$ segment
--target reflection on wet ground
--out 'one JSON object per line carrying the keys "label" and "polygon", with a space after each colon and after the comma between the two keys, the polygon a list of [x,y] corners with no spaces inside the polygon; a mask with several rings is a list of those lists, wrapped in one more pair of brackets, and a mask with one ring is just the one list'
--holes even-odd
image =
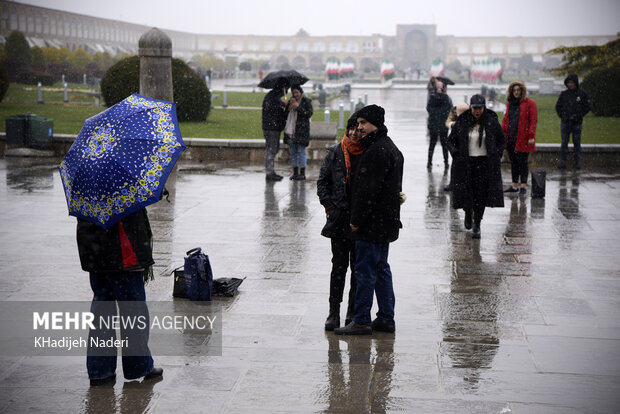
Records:
{"label": "reflection on wet ground", "polygon": [[[115,387],[89,390],[84,358],[0,357],[0,411],[11,412],[33,410],[52,412],[171,412],[280,413],[301,412],[602,413],[618,411],[620,396],[620,263],[617,252],[620,241],[620,173],[615,171],[547,172],[547,198],[506,197],[504,208],[486,210],[481,240],[473,240],[463,226],[463,212],[450,209],[451,194],[443,190],[449,178],[438,163],[427,173],[424,120],[401,99],[386,100],[389,130],[405,156],[404,190],[408,198],[402,209],[403,229],[400,239],[389,248],[396,293],[396,334],[376,333],[367,338],[340,338],[322,330],[328,307],[328,283],[331,255],[329,241],[319,235],[326,218],[316,196],[317,163],[308,167],[308,181],[265,182],[262,166],[223,162],[202,166],[182,161],[170,184],[171,199],[148,208],[154,232],[156,279],[146,287],[149,300],[171,300],[171,270],[181,265],[186,251],[199,245],[209,254],[215,277],[247,277],[235,298],[216,299],[223,308],[223,356],[193,355],[180,349],[177,357],[155,357],[165,370],[163,381],[151,384],[124,382],[119,368]],[[80,270],[75,243],[75,219],[68,216],[55,160],[20,160],[0,159],[0,296],[3,301],[90,300],[91,294],[85,273]],[[289,166],[279,165],[279,172],[288,175]]]}

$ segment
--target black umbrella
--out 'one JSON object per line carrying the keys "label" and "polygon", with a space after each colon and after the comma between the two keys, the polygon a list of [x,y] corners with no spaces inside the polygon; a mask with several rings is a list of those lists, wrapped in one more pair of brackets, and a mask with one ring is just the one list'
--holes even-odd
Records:
{"label": "black umbrella", "polygon": [[450,78],[443,76],[436,76],[436,79],[442,82],[446,85],[455,85],[455,84]]}
{"label": "black umbrella", "polygon": [[244,279],[232,278],[219,278],[213,280],[213,296],[223,296],[230,297],[234,296]]}
{"label": "black umbrella", "polygon": [[290,87],[292,85],[301,85],[308,81],[308,78],[298,72],[294,70],[279,70],[281,71],[271,72],[258,84],[259,87],[267,89],[272,89],[282,83],[286,83],[286,87]]}

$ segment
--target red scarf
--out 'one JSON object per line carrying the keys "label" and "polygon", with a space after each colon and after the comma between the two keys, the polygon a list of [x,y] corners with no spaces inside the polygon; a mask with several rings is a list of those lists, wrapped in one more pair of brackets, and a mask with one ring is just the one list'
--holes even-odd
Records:
{"label": "red scarf", "polygon": [[346,180],[347,184],[350,184],[351,171],[351,167],[350,154],[356,155],[361,155],[363,152],[363,148],[360,142],[355,141],[348,137],[345,133],[341,142],[342,149],[344,154],[346,170],[347,175]]}

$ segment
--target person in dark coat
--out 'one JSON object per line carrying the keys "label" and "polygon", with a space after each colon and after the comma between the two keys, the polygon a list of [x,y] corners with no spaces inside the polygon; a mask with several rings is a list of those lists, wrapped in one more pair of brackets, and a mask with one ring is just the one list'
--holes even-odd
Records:
{"label": "person in dark coat", "polygon": [[559,169],[566,169],[568,145],[571,133],[573,140],[573,158],[574,156],[573,169],[580,169],[581,135],[583,118],[591,109],[587,94],[579,87],[579,80],[577,74],[569,74],[564,83],[568,89],[561,93],[556,104],[556,112],[561,120],[561,159]]}
{"label": "person in dark coat", "polygon": [[428,114],[428,118],[427,125],[429,133],[429,143],[427,168],[432,168],[432,160],[435,146],[439,139],[442,149],[445,169],[449,168],[448,151],[446,142],[448,133],[448,129],[445,124],[453,105],[451,99],[446,93],[445,85],[440,81],[436,81],[435,84],[437,89],[435,93],[429,96],[426,107]]}
{"label": "person in dark coat", "polygon": [[[354,320],[344,327],[335,329],[334,333],[341,335],[358,335],[371,334],[373,330],[389,332],[395,332],[394,310],[395,302],[391,271],[388,262],[389,244],[397,239],[402,225],[400,218],[400,209],[404,158],[402,154],[387,134],[388,130],[384,124],[384,109],[376,105],[369,105],[357,112],[358,130],[362,137],[360,141],[363,151],[358,162],[352,193],[350,226],[352,231],[351,236],[355,241],[356,260],[355,267],[355,274],[357,286],[355,298],[355,311]],[[376,319],[371,323],[371,310],[375,293],[379,309]]]}
{"label": "person in dark coat", "polygon": [[454,209],[463,209],[465,213],[465,229],[472,229],[472,238],[481,238],[480,224],[486,207],[504,207],[501,171],[501,159],[505,146],[505,137],[498,120],[497,114],[485,107],[485,98],[478,93],[470,98],[470,108],[458,117],[452,129],[448,139],[448,144],[453,160],[453,173],[452,177],[453,193],[452,201]]}
{"label": "person in dark coat", "polygon": [[286,93],[288,86],[285,81],[277,83],[275,87],[265,95],[262,105],[262,124],[263,134],[266,141],[265,156],[266,181],[280,181],[283,177],[275,172],[274,166],[275,162],[275,157],[279,149],[280,139],[280,135],[286,124],[286,102],[282,100]]}
{"label": "person in dark coat", "polygon": [[[117,303],[122,317],[146,318],[146,327],[137,325],[138,329],[126,329],[121,326],[121,338],[129,338],[127,345],[123,350],[122,362],[124,377],[128,379],[144,378],[149,379],[163,376],[163,369],[154,367],[148,344],[149,331],[148,314],[144,284],[147,279],[154,261],[152,255],[152,234],[146,210],[142,209],[127,216],[107,230],[98,225],[82,219],[77,220],[77,243],[82,270],[89,272],[93,298],[90,311],[95,315],[95,321],[100,321],[100,317],[110,320],[116,316]],[[116,331],[103,326],[89,332],[87,359],[87,369],[91,386],[100,386],[114,383],[116,377],[117,353],[116,347],[97,348],[91,346],[91,337],[98,341],[116,338]]]}
{"label": "person in dark coat", "polygon": [[351,268],[350,287],[345,325],[349,324],[353,318],[354,310],[356,285],[354,268],[355,264],[355,242],[351,239],[350,218],[351,193],[359,158],[363,151],[362,146],[359,142],[360,135],[357,131],[357,118],[354,113],[347,123],[347,130],[341,142],[328,148],[322,165],[317,183],[317,192],[320,202],[325,209],[327,221],[321,232],[322,235],[331,239],[332,261],[332,269],[330,277],[329,314],[325,323],[325,330],[330,331],[340,327],[340,305],[343,299],[347,268]]}
{"label": "person in dark coat", "polygon": [[293,85],[291,88],[292,96],[285,107],[288,114],[284,131],[284,140],[290,147],[293,174],[290,178],[294,180],[306,180],[305,172],[307,160],[306,157],[306,148],[309,144],[310,138],[310,122],[313,112],[312,104],[310,99],[304,95],[303,90],[300,85]]}
{"label": "person in dark coat", "polygon": [[502,128],[507,138],[507,144],[506,149],[511,162],[512,185],[505,190],[506,193],[513,193],[518,192],[522,195],[526,195],[526,190],[529,172],[528,163],[528,157],[530,153],[535,151],[535,137],[538,115],[536,103],[527,96],[527,89],[524,83],[520,81],[515,81],[510,84],[507,91],[508,99],[501,124]]}

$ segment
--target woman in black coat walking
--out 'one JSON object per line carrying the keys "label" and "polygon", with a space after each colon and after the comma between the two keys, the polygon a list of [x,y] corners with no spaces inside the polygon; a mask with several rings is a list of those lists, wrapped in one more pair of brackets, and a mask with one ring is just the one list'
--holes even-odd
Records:
{"label": "woman in black coat walking", "polygon": [[484,215],[485,207],[503,207],[504,203],[501,172],[501,159],[505,146],[505,136],[495,112],[485,107],[485,98],[478,94],[473,96],[470,101],[470,108],[458,117],[452,129],[448,139],[448,144],[453,160],[453,208],[457,209],[462,208],[465,212],[464,224],[466,229],[472,229],[472,238],[481,238],[480,223]]}

